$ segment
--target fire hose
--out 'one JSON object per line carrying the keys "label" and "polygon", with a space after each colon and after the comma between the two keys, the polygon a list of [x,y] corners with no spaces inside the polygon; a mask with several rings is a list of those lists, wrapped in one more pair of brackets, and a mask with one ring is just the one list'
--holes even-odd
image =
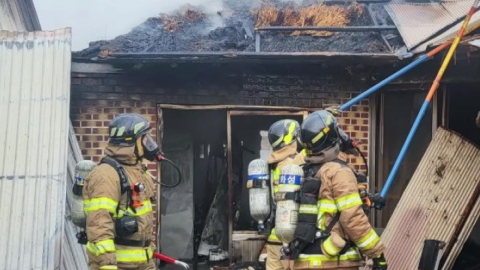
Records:
{"label": "fire hose", "polygon": [[175,259],[162,254],[158,252],[154,252],[154,257],[169,264],[177,265],[184,268],[188,270],[189,269],[189,265],[186,263]]}

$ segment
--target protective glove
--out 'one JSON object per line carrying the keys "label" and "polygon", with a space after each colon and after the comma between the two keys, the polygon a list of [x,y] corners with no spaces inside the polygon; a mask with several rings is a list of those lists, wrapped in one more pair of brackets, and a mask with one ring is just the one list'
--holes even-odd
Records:
{"label": "protective glove", "polygon": [[331,106],[325,109],[325,110],[329,112],[335,116],[336,117],[340,115],[340,112],[338,111],[339,107],[337,106]]}
{"label": "protective glove", "polygon": [[377,256],[377,257],[372,259],[373,263],[373,267],[372,270],[387,270],[388,268],[388,266],[385,258],[383,254],[383,252],[381,255]]}
{"label": "protective glove", "polygon": [[379,193],[376,193],[371,199],[374,207],[378,210],[380,210],[385,206],[386,200],[385,198],[381,197]]}
{"label": "protective glove", "polygon": [[283,248],[281,249],[281,253],[288,257],[289,257],[290,260],[296,260],[299,256],[302,251],[307,247],[308,243],[304,241],[297,239],[296,239],[289,243],[289,244],[288,248]]}

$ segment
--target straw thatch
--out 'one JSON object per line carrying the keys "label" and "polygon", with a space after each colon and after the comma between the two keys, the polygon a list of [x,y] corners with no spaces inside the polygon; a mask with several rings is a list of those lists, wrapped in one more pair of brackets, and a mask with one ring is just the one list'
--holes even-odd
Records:
{"label": "straw thatch", "polygon": [[[307,26],[335,26],[335,27],[348,25],[352,14],[361,15],[363,14],[363,7],[355,3],[346,8],[338,5],[329,6],[321,4],[297,8],[293,6],[287,6],[282,10],[278,9],[271,5],[267,4],[263,5],[260,9],[254,12],[257,18],[255,27],[274,26],[298,26],[302,27]],[[290,34],[293,35],[329,36],[330,36],[334,33],[325,31],[295,31]]]}
{"label": "straw thatch", "polygon": [[160,14],[159,18],[162,23],[165,30],[170,32],[174,32],[180,28],[182,24],[189,23],[193,23],[197,21],[203,20],[206,16],[203,12],[195,9],[191,6],[189,6],[183,10],[185,11],[177,13],[176,15]]}

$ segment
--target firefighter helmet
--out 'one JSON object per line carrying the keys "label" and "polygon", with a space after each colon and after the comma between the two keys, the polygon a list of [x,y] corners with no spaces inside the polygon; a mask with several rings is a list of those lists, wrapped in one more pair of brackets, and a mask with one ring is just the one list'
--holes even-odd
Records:
{"label": "firefighter helmet", "polygon": [[109,144],[124,146],[131,146],[135,145],[136,139],[143,135],[148,133],[150,129],[150,124],[148,120],[141,116],[137,114],[128,113],[126,114],[121,114],[116,117],[110,122],[109,127]]}
{"label": "firefighter helmet", "polygon": [[336,118],[330,113],[325,110],[321,110],[313,113],[308,116],[303,122],[301,128],[301,138],[304,147],[307,153],[307,155],[312,156],[318,155],[322,152],[334,146],[340,142],[340,137],[338,129],[338,123]]}
{"label": "firefighter helmet", "polygon": [[271,146],[274,151],[278,150],[297,141],[300,131],[300,125],[297,121],[289,119],[283,119],[285,120],[280,120],[272,124],[268,132],[268,139]]}

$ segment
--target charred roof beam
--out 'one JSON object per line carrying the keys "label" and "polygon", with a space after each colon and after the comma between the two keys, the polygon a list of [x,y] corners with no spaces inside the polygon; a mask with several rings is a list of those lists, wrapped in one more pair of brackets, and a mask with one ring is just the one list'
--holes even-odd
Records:
{"label": "charred roof beam", "polygon": [[388,31],[398,29],[394,26],[345,26],[341,27],[323,26],[303,26],[305,27],[297,26],[268,26],[264,27],[259,27],[254,30],[257,31],[299,31],[303,30],[314,31],[320,31],[343,32],[358,32],[379,31]]}
{"label": "charred roof beam", "polygon": [[[367,7],[367,12],[371,20],[375,26],[379,26],[379,24],[375,16],[373,15],[374,13],[372,10],[372,5],[368,4]],[[386,35],[381,34],[382,39],[386,45],[393,54],[394,50],[388,41],[388,39],[384,36]]]}
{"label": "charred roof beam", "polygon": [[[303,26],[305,27],[297,26],[271,26],[261,27],[255,28],[255,50],[257,53],[261,52],[261,37],[260,32],[263,31],[286,31],[284,32],[301,30],[318,31],[345,32],[362,32],[377,31],[375,32],[397,30],[396,26],[381,26],[377,24],[374,26],[344,26],[340,27],[324,26]],[[382,35],[384,41],[392,53],[394,51],[384,36]]]}

